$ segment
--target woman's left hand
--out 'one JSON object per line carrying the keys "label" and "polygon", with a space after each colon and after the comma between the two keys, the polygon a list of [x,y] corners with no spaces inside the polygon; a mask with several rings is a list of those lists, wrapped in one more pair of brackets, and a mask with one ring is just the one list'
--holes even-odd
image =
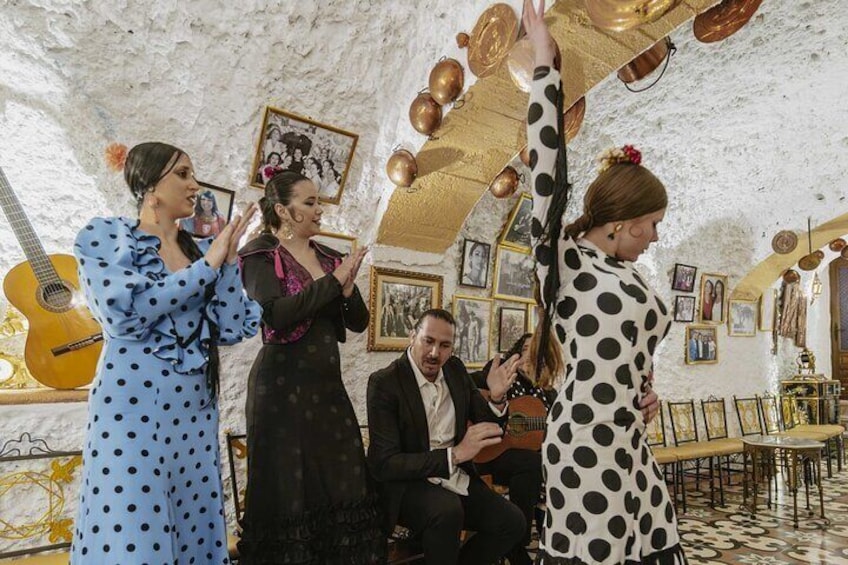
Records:
{"label": "woman's left hand", "polygon": [[355,286],[355,281],[363,260],[368,251],[367,247],[363,246],[358,249],[352,254],[353,264],[351,268],[350,273],[342,288],[342,294],[344,298],[349,298],[353,294]]}
{"label": "woman's left hand", "polygon": [[235,264],[238,258],[238,250],[240,241],[257,210],[257,203],[251,203],[242,215],[236,216],[228,226],[233,229],[229,234],[228,251],[226,261],[229,264]]}
{"label": "woman's left hand", "polygon": [[646,393],[639,404],[646,424],[650,423],[657,415],[660,408],[658,396],[652,387],[653,379],[653,374],[651,371],[646,384]]}

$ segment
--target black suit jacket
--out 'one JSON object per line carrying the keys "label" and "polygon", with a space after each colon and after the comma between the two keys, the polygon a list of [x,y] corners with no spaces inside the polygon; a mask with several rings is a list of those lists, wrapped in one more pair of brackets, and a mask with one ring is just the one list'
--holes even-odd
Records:
{"label": "black suit jacket", "polygon": [[[397,522],[402,497],[409,483],[433,477],[449,478],[449,467],[446,449],[431,450],[425,409],[416,378],[406,352],[387,367],[372,374],[369,378],[367,394],[367,408],[370,439],[367,456],[369,468],[376,480],[387,531],[391,531]],[[455,407],[456,419],[454,445],[458,445],[465,435],[469,421],[476,423],[485,421],[502,422],[494,413],[474,385],[463,364],[457,357],[451,357],[443,367],[444,377]],[[478,475],[471,461],[459,465],[472,477]]]}

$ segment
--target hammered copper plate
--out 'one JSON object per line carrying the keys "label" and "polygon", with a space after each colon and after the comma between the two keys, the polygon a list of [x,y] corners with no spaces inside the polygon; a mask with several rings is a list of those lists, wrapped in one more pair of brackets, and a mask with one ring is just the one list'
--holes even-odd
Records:
{"label": "hammered copper plate", "polygon": [[747,23],[757,10],[763,0],[725,0],[694,18],[693,31],[695,36],[700,42],[709,43],[725,39],[735,33]]}
{"label": "hammered copper plate", "polygon": [[775,252],[779,254],[786,254],[792,252],[797,247],[798,239],[797,235],[795,232],[788,230],[782,230],[773,237],[772,243],[772,247]]}
{"label": "hammered copper plate", "polygon": [[841,238],[833,239],[829,244],[829,249],[835,252],[839,252],[846,247],[846,243],[845,239]]}
{"label": "hammered copper plate", "polygon": [[818,257],[814,252],[803,257],[798,261],[798,265],[800,269],[806,271],[810,271],[814,270],[818,267],[821,262],[821,258]]}
{"label": "hammered copper plate", "polygon": [[472,31],[468,49],[468,65],[471,71],[479,78],[483,78],[494,73],[517,39],[518,27],[518,18],[512,7],[506,4],[499,3],[491,6],[483,12],[477,21]]}
{"label": "hammered copper plate", "polygon": [[623,31],[656,21],[678,4],[680,0],[586,0],[586,7],[590,18],[596,27],[613,31]]}
{"label": "hammered copper plate", "polygon": [[669,49],[669,42],[668,38],[664,38],[656,43],[650,48],[619,69],[617,76],[622,82],[629,83],[635,82],[645,77],[655,70],[666,59]]}
{"label": "hammered copper plate", "polygon": [[585,97],[581,97],[578,101],[573,104],[564,114],[564,121],[563,125],[566,133],[566,141],[569,142],[578,134],[584,118],[586,106]]}

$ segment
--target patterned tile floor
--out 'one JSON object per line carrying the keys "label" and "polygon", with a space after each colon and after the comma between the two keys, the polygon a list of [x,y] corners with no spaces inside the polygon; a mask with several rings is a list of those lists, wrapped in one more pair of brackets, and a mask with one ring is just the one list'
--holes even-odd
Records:
{"label": "patterned tile floor", "polygon": [[[741,476],[734,474],[732,486],[725,486],[725,507],[709,507],[709,491],[697,492],[694,484],[687,483],[687,512],[679,514],[679,530],[690,565],[742,564],[751,565],[794,565],[799,563],[822,565],[848,565],[848,468],[838,473],[834,464],[833,478],[823,478],[825,512],[826,520],[821,519],[818,504],[818,493],[811,488],[811,516],[806,511],[803,491],[799,491],[799,528],[793,528],[791,495],[781,483],[776,499],[777,505],[767,510],[762,497],[759,502],[756,518],[752,518],[749,511],[743,509]],[[531,547],[535,548],[538,542],[535,534]],[[702,481],[701,489],[707,488]]]}
{"label": "patterned tile floor", "polygon": [[811,511],[806,511],[803,491],[799,492],[799,528],[794,528],[792,518],[792,498],[785,485],[780,484],[776,499],[777,505],[768,510],[761,498],[755,519],[742,505],[741,477],[734,476],[734,485],[725,489],[725,506],[712,509],[709,505],[709,492],[700,493],[694,492],[694,485],[687,485],[687,512],[679,515],[679,529],[690,565],[709,565],[731,563],[763,565],[788,565],[802,563],[829,565],[848,565],[848,470],[837,472],[834,464],[833,478],[823,478],[825,521],[820,516],[817,491],[811,489]]}

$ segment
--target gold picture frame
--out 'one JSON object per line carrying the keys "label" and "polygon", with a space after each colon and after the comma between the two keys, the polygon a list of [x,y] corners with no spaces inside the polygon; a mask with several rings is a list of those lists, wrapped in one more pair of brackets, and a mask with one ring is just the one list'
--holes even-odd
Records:
{"label": "gold picture frame", "polygon": [[715,324],[720,325],[725,323],[726,319],[726,305],[728,301],[729,293],[727,283],[727,275],[711,273],[703,273],[701,276],[701,283],[699,295],[698,310],[699,314],[698,321],[702,324]]}
{"label": "gold picture frame", "polygon": [[430,308],[442,308],[443,276],[372,266],[370,286],[370,317],[367,351],[403,351],[408,347],[410,333],[415,322],[422,313]]}
{"label": "gold picture frame", "polygon": [[532,197],[526,191],[520,195],[511,212],[499,238],[498,244],[529,252],[531,248],[531,236],[530,232],[532,216]]}
{"label": "gold picture frame", "polygon": [[322,231],[311,237],[312,240],[322,244],[344,255],[348,255],[356,251],[358,245],[358,241],[356,237],[338,233]]}
{"label": "gold picture frame", "polygon": [[268,106],[265,110],[251,169],[250,185],[263,190],[267,181],[277,172],[290,170],[304,175],[312,180],[318,188],[320,202],[339,205],[349,173],[358,140],[357,134],[280,109]]}
{"label": "gold picture frame", "polygon": [[534,289],[534,274],[535,265],[529,249],[525,250],[506,245],[498,245],[496,249],[494,274],[492,286],[492,297],[497,299],[535,304]]}
{"label": "gold picture frame", "polygon": [[492,340],[496,347],[497,352],[502,353],[506,353],[523,334],[527,333],[528,315],[529,317],[528,309],[529,305],[521,302],[504,302],[496,303],[497,334],[492,334]]}
{"label": "gold picture frame", "polygon": [[718,326],[712,325],[690,325],[686,327],[684,346],[685,350],[685,362],[687,365],[708,364],[713,364],[718,362],[718,343],[717,338],[718,330]]}
{"label": "gold picture frame", "polygon": [[728,303],[728,335],[736,337],[755,337],[757,332],[758,325],[759,305],[758,301],[754,300],[732,299]]}
{"label": "gold picture frame", "polygon": [[466,367],[473,368],[483,367],[489,359],[491,354],[491,341],[493,317],[493,302],[490,298],[462,295],[453,295],[451,311],[456,321],[456,334],[454,342],[454,354],[462,360]]}

